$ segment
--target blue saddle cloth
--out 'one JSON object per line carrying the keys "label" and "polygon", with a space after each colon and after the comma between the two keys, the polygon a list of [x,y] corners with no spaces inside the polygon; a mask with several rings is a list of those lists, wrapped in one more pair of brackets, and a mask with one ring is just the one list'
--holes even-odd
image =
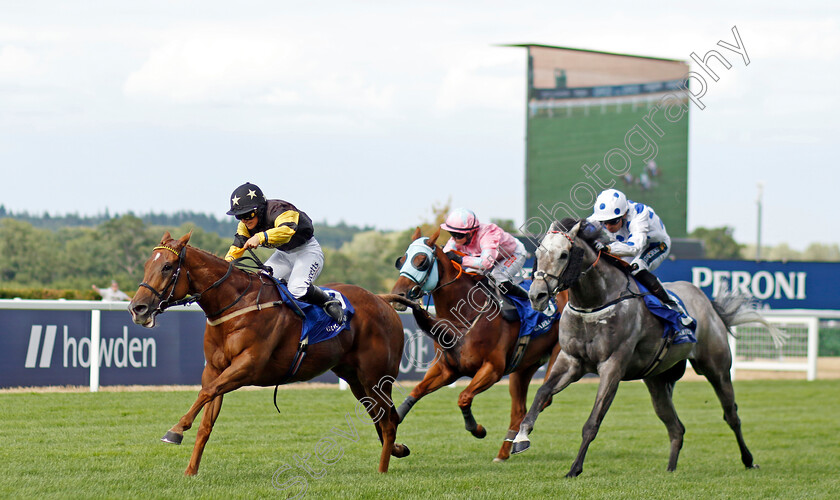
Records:
{"label": "blue saddle cloth", "polygon": [[[533,336],[538,336],[547,332],[551,328],[552,324],[560,318],[561,311],[557,310],[555,305],[555,311],[553,315],[549,316],[532,308],[529,300],[517,297],[506,295],[505,298],[511,301],[516,307],[517,312],[520,318],[520,324],[519,337],[530,335]],[[529,291],[532,281],[525,281],[519,285]],[[554,304],[554,298],[550,301]]]}
{"label": "blue saddle cloth", "polygon": [[[651,294],[637,279],[636,283],[641,293],[649,293],[643,297],[645,304],[650,312],[655,316],[662,320],[664,327],[663,338],[672,337],[673,339],[672,344],[692,343],[696,343],[695,331],[697,324],[694,318],[689,317],[692,321],[689,326],[682,325],[681,321],[682,315],[663,304],[660,299]],[[666,290],[668,294],[682,306],[683,310],[687,310],[681,298],[673,292]]]}
{"label": "blue saddle cloth", "polygon": [[337,291],[332,289],[322,288],[326,293],[340,301],[346,320],[341,326],[333,320],[321,307],[294,299],[284,283],[275,280],[283,302],[288,305],[294,310],[296,305],[305,315],[301,335],[301,340],[308,338],[308,344],[314,344],[328,340],[336,336],[342,331],[349,328],[350,320],[355,312],[354,308],[347,298]]}

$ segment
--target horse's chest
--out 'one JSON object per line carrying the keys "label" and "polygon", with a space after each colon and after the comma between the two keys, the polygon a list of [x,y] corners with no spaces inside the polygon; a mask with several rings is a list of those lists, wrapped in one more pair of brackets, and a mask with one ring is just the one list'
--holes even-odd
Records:
{"label": "horse's chest", "polygon": [[582,360],[600,361],[606,356],[605,343],[612,335],[613,329],[610,323],[605,320],[598,321],[572,321],[560,328],[559,343],[563,351],[572,356]]}

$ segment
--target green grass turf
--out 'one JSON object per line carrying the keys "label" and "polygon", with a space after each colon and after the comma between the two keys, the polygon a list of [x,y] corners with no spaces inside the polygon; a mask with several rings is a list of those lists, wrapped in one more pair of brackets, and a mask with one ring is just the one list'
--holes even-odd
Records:
{"label": "green grass turf", "polygon": [[709,384],[702,382],[678,383],[674,402],[687,431],[677,472],[667,473],[668,443],[666,431],[653,412],[646,389],[641,382],[623,383],[598,435],[589,450],[581,477],[564,479],[578,449],[582,427],[594,400],[597,384],[575,384],[555,397],[555,403],[542,414],[531,437],[532,449],[501,464],[492,463],[510,418],[507,386],[496,386],[478,397],[473,407],[477,420],[488,428],[488,437],[479,441],[466,432],[456,404],[458,389],[445,388],[419,402],[398,431],[398,440],[412,448],[410,457],[392,460],[388,475],[376,473],[380,448],[373,427],[356,418],[353,395],[333,389],[292,389],[279,392],[280,415],[273,409],[271,390],[243,391],[227,395],[197,477],[184,477],[197,426],[187,432],[182,446],[164,444],[158,440],[194,401],[195,392],[33,393],[0,394],[0,428],[1,498],[283,498],[295,489],[279,492],[272,487],[272,475],[285,464],[295,467],[295,457],[305,457],[334,427],[348,432],[347,413],[359,435],[358,443],[335,437],[340,446],[327,455],[336,463],[324,465],[311,456],[309,465],[323,476],[312,478],[298,468],[280,474],[280,484],[297,478],[307,487],[305,498],[607,498],[611,499],[664,498],[838,498],[840,494],[838,427],[840,381],[737,381],[736,392],[746,441],[761,469],[745,470],[741,464],[735,439],[723,420],[721,408]]}

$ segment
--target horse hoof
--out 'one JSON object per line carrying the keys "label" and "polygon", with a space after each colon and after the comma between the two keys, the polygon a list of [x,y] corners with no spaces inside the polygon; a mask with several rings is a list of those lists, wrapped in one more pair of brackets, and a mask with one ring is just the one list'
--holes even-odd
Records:
{"label": "horse hoof", "polygon": [[745,467],[748,469],[758,469],[760,468],[758,464],[753,464],[750,466]]}
{"label": "horse hoof", "polygon": [[180,445],[183,439],[183,434],[177,434],[171,431],[167,431],[165,435],[161,439],[162,442],[173,444]]}
{"label": "horse hoof", "polygon": [[511,454],[518,454],[523,452],[529,449],[530,445],[530,440],[521,440],[523,441],[514,442],[511,450]]}
{"label": "horse hoof", "polygon": [[471,432],[473,436],[479,439],[482,439],[486,437],[487,433],[486,429],[481,425],[478,425],[476,429],[472,431]]}
{"label": "horse hoof", "polygon": [[502,463],[506,461],[508,459],[505,459],[497,457],[493,459],[494,464],[495,463]]}
{"label": "horse hoof", "polygon": [[404,445],[399,445],[402,449],[402,451],[393,453],[391,454],[396,458],[404,458],[410,455],[410,450],[407,446],[403,444]]}

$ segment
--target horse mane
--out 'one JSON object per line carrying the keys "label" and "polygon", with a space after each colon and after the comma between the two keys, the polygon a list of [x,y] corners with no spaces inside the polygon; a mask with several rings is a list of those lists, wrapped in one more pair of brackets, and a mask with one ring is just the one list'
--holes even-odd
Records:
{"label": "horse mane", "polygon": [[[226,261],[222,258],[209,251],[190,245],[185,245],[191,250],[198,251],[198,252],[221,262],[229,265],[231,262]],[[234,271],[239,271],[245,274],[258,274],[257,271],[243,268],[238,266],[234,263]]]}
{"label": "horse mane", "polygon": [[581,225],[577,235],[581,240],[587,243],[590,247],[594,249],[594,244],[598,241],[604,243],[608,243],[608,239],[601,228],[599,228],[594,224],[583,218],[575,218],[567,217],[558,222],[556,220],[552,225],[552,229],[560,230],[564,232],[568,232],[576,225],[580,222]]}

